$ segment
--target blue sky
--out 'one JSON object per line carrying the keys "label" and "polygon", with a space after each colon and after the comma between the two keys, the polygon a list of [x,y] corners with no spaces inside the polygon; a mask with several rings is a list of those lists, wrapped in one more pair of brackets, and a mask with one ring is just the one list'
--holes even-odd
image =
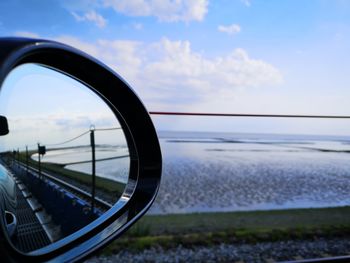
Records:
{"label": "blue sky", "polygon": [[[46,145],[50,148],[55,147],[65,147],[77,145],[90,145],[90,137],[89,133],[71,142],[58,145],[56,145],[69,140],[89,131],[92,126],[96,129],[103,128],[117,128],[121,126],[112,112],[98,96],[79,82],[65,75],[50,69],[35,65],[27,64],[18,67],[10,73],[2,87],[0,99],[0,112],[7,117],[10,131],[8,135],[1,137],[0,150],[16,149],[25,150],[25,145],[31,149],[36,148],[38,143]],[[97,144],[125,145],[125,137],[121,129],[116,130],[104,131],[95,132],[95,140]]]}
{"label": "blue sky", "polygon": [[[306,1],[284,0],[211,0],[163,0],[83,0],[73,1],[45,0],[0,1],[0,36],[27,36],[51,39],[66,43],[82,50],[98,58],[115,70],[129,83],[144,102],[148,110],[164,110],[210,112],[316,114],[350,114],[348,103],[350,94],[348,70],[350,66],[350,2],[345,0],[310,0]],[[263,131],[248,120],[238,120],[197,118],[153,117],[158,129],[193,130],[215,130],[237,132],[289,132],[297,126],[300,133],[330,133],[349,134],[349,130],[339,125],[331,131],[323,126],[311,125],[306,130],[305,126],[292,121],[287,124],[272,124]]]}

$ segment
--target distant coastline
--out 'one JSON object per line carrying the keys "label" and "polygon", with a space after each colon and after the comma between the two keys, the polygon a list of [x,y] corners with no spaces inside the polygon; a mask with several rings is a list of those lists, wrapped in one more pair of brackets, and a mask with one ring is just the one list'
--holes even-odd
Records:
{"label": "distant coastline", "polygon": [[[199,132],[187,132],[161,131],[159,135],[163,158],[163,172],[159,194],[149,213],[154,214],[176,214],[204,212],[222,212],[309,208],[336,207],[350,205],[350,199],[350,137],[344,136],[272,134],[256,134]],[[97,150],[98,156],[102,161],[98,162],[98,175],[107,178],[126,183],[128,176],[128,159],[112,159],[116,156],[123,156],[127,149],[109,145],[100,145]],[[91,170],[89,146],[52,151],[43,158],[44,162],[71,163],[77,162],[77,164],[67,165],[68,169],[89,173]]]}

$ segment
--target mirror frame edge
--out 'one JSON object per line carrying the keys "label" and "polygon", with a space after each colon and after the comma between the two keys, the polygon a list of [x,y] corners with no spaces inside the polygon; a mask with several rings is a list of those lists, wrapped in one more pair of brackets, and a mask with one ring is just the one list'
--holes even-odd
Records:
{"label": "mirror frame edge", "polygon": [[[43,65],[74,78],[87,86],[106,102],[120,122],[127,140],[130,152],[130,176],[134,181],[136,185],[127,185],[128,202],[120,208],[114,206],[100,218],[78,231],[79,235],[73,234],[64,239],[53,249],[40,249],[40,253],[32,253],[26,254],[19,251],[12,246],[8,240],[4,241],[8,258],[14,262],[26,260],[47,261],[74,261],[81,260],[89,256],[98,249],[106,245],[124,232],[146,212],[153,202],[159,188],[162,165],[162,158],[158,138],[151,119],[145,107],[129,85],[116,73],[103,64],[92,57],[72,47],[52,41],[23,38],[0,38],[0,86],[9,72],[21,64],[32,63]],[[117,222],[123,215],[127,217],[126,222]]]}

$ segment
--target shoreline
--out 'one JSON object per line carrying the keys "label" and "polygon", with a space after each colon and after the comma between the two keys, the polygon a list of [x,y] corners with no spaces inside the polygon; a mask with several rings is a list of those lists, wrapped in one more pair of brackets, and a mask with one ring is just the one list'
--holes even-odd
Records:
{"label": "shoreline", "polygon": [[157,235],[167,233],[172,234],[196,232],[203,232],[224,231],[228,229],[274,229],[279,228],[283,229],[292,228],[310,228],[332,226],[334,227],[350,225],[349,216],[350,218],[350,206],[343,206],[339,207],[313,208],[269,210],[222,212],[192,213],[180,214],[173,214],[159,215],[147,214],[134,225],[139,228],[143,226],[148,228],[148,235]]}
{"label": "shoreline", "polygon": [[268,242],[315,240],[322,239],[346,238],[350,237],[350,223],[348,219],[350,215],[350,205],[345,207],[335,208],[298,209],[243,212],[209,213],[202,213],[175,215],[146,215],[142,218],[122,236],[111,244],[104,250],[99,255],[106,255],[115,254],[121,251],[126,251],[134,254],[151,249],[161,249],[165,251],[175,249],[180,245],[186,248],[193,249],[200,247],[212,248],[214,246],[225,244],[252,244]]}
{"label": "shoreline", "polygon": [[237,209],[237,207],[232,208],[230,207],[225,207],[221,209],[219,208],[203,208],[191,211],[164,212],[160,211],[155,211],[152,206],[146,214],[146,215],[153,216],[179,215],[194,214],[220,213],[228,213],[251,212],[261,212],[282,211],[289,210],[312,209],[327,209],[347,207],[350,206],[350,202],[343,202],[343,203],[336,205],[334,203],[314,204],[311,206],[306,205],[304,206],[300,206],[296,204],[289,206],[285,204],[279,206],[272,204],[264,205],[266,204],[260,205],[265,208],[247,208],[245,207],[241,209]]}

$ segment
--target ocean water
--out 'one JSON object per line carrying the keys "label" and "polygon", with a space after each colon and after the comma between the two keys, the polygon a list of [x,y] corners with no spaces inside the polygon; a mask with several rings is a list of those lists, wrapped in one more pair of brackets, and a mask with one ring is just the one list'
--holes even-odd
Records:
{"label": "ocean water", "polygon": [[150,213],[175,213],[229,211],[240,211],[339,206],[350,205],[350,137],[261,134],[248,134],[167,132],[160,134],[160,141],[163,153],[163,175],[159,193]]}
{"label": "ocean water", "polygon": [[[163,158],[163,166],[161,186],[155,202],[149,212],[154,214],[229,211],[240,211],[319,207],[341,206],[350,204],[350,137],[258,134],[200,133],[189,132],[163,132],[159,134]],[[73,149],[53,151],[44,157],[44,161],[63,163],[69,163],[65,168],[86,172],[91,171],[91,163],[69,164],[90,159],[91,153],[88,146]],[[98,175],[127,183],[128,166],[129,162],[128,158],[101,161],[97,162]],[[121,147],[104,145],[97,148],[97,158],[101,159],[126,154],[128,149]]]}
{"label": "ocean water", "polygon": [[[96,145],[95,151],[96,167],[96,175],[102,177],[126,184],[128,180],[129,168],[130,163],[129,159],[127,146],[123,145]],[[91,146],[82,146],[48,150],[42,158],[42,162],[62,164],[67,169],[82,172],[88,174],[88,175],[92,173],[92,153]],[[38,160],[37,154],[33,154],[31,158]]]}

